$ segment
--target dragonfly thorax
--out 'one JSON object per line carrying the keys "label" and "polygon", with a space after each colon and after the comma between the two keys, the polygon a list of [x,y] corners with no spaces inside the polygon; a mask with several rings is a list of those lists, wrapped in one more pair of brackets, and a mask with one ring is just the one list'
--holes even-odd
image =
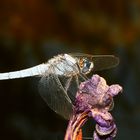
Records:
{"label": "dragonfly thorax", "polygon": [[52,73],[58,75],[63,75],[68,77],[74,75],[78,74],[79,72],[79,70],[77,66],[77,62],[75,58],[74,59],[71,55],[65,54],[60,55],[56,56],[48,61],[48,62],[50,66],[48,71],[50,72],[48,73]]}

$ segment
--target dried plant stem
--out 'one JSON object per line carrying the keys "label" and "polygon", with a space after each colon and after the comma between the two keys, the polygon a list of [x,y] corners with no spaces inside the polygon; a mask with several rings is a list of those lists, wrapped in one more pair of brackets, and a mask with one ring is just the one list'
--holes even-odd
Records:
{"label": "dried plant stem", "polygon": [[66,131],[65,139],[63,140],[82,140],[82,129],[81,128],[88,119],[88,112],[85,112],[81,114],[77,114],[76,116],[73,115],[70,120]]}

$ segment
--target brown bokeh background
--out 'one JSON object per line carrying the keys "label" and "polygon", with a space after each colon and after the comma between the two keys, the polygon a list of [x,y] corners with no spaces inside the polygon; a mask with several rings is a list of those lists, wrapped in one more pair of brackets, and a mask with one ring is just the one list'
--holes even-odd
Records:
{"label": "brown bokeh background", "polygon": [[[62,0],[58,1],[54,0],[5,0],[0,2],[0,72],[4,72],[21,69],[33,66],[46,61],[50,58],[59,53],[76,52],[80,52],[94,54],[114,54],[120,58],[120,64],[117,68],[100,72],[98,73],[107,80],[109,84],[118,83],[123,86],[124,89],[123,94],[115,98],[115,107],[112,113],[116,121],[118,128],[117,140],[135,140],[139,139],[140,123],[140,64],[139,66],[140,58],[140,0],[105,0],[107,1],[99,0],[76,0]],[[62,140],[68,123],[50,109],[46,105],[38,93],[37,85],[39,78],[26,78],[24,79],[20,79],[5,81],[0,81],[0,139],[5,140]],[[91,129],[87,126],[85,133],[86,136],[92,136]],[[90,127],[94,127],[90,123]]]}

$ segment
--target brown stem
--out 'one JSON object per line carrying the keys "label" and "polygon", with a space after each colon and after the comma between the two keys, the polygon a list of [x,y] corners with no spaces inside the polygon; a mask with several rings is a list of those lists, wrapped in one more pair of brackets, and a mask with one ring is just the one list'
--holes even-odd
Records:
{"label": "brown stem", "polygon": [[82,129],[81,128],[88,119],[88,112],[84,112],[84,113],[76,115],[73,115],[70,120],[68,126],[65,136],[65,139],[63,140],[82,140]]}

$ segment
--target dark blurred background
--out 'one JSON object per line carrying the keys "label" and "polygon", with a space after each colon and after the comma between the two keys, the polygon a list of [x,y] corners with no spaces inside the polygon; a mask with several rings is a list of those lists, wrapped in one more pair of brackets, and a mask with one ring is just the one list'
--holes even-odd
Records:
{"label": "dark blurred background", "polygon": [[[120,59],[120,64],[116,68],[99,72],[100,75],[107,79],[108,84],[119,83],[124,89],[123,94],[118,95],[115,99],[115,107],[112,113],[116,121],[118,128],[118,132],[116,140],[139,140],[140,132],[140,68],[140,0],[108,0],[104,1],[100,0],[76,0],[78,1],[70,0],[19,0],[2,0],[0,3],[0,72],[12,71],[30,67],[46,61],[53,56],[60,53],[75,52],[80,52],[92,54],[112,54],[118,56]],[[6,81],[0,81],[0,140],[62,140],[67,126],[68,122],[49,109],[38,93],[38,78],[27,78],[23,79],[19,79]],[[86,136],[92,136],[87,129]],[[93,127],[90,123],[90,127]]]}

